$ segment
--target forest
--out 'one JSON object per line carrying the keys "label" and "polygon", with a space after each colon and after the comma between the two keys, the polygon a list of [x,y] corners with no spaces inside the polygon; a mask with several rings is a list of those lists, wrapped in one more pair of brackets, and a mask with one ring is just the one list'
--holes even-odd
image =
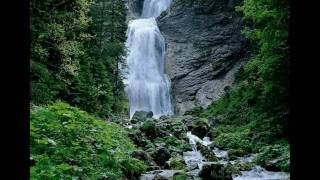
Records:
{"label": "forest", "polygon": [[[246,50],[250,52],[244,64],[235,75],[233,85],[225,89],[225,94],[205,108],[199,106],[187,111],[183,114],[164,114],[159,118],[153,118],[152,110],[136,111],[132,118],[129,117],[130,103],[124,81],[126,77],[121,71],[121,66],[130,68],[131,63],[126,63],[126,58],[130,52],[126,43],[130,27],[128,16],[131,7],[127,0],[30,0],[30,37],[31,41],[30,58],[30,175],[31,179],[177,179],[246,179],[243,172],[249,172],[257,166],[263,167],[266,172],[284,173],[287,179],[290,171],[289,104],[289,51],[288,38],[289,4],[288,0],[238,0],[229,11],[241,18],[241,34],[249,44]],[[169,14],[174,13],[175,7],[187,4],[194,9],[204,6],[222,4],[219,0],[196,0],[191,3],[187,0],[172,0]],[[196,175],[192,174],[197,168],[186,160],[186,152],[201,153],[202,158]],[[240,157],[245,157],[254,153],[252,162],[242,162]],[[217,149],[228,153],[228,157],[220,156],[212,150]],[[159,18],[166,17],[168,12],[163,12]],[[212,144],[206,145],[206,136]],[[225,160],[227,165],[217,163]],[[159,13],[166,10],[160,8]],[[174,98],[170,100],[174,104]],[[141,13],[146,16],[146,12]]]}

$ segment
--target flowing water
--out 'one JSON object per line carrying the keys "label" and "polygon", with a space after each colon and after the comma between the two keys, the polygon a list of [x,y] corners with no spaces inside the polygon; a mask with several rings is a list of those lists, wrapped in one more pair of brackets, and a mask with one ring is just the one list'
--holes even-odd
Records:
{"label": "flowing water", "polygon": [[[191,175],[197,176],[201,169],[203,165],[211,162],[206,162],[206,161],[201,154],[197,149],[196,142],[200,143],[205,146],[207,146],[213,143],[208,137],[204,137],[202,140],[198,137],[189,132],[188,131],[187,136],[192,147],[192,151],[184,152],[183,156]],[[255,166],[249,171],[241,171],[241,175],[232,175],[233,180],[290,180],[290,174],[285,172],[276,172],[268,171],[260,166]],[[229,162],[234,165],[235,161],[228,161],[228,151],[221,150],[216,147],[211,151],[213,151],[217,157],[223,159],[218,162],[222,164],[226,164]],[[251,156],[240,157],[237,161],[244,163],[252,162],[255,155],[249,155]]]}
{"label": "flowing water", "polygon": [[124,82],[126,86],[125,90],[129,98],[130,120],[136,111],[152,111],[155,119],[163,115],[172,115],[173,113],[170,97],[170,82],[164,71],[165,41],[157,25],[155,18],[159,16],[161,12],[165,10],[169,7],[171,0],[145,0],[142,13],[142,17],[138,19],[130,21],[128,26],[126,46],[129,51],[126,60],[127,65],[126,74],[127,72]]}

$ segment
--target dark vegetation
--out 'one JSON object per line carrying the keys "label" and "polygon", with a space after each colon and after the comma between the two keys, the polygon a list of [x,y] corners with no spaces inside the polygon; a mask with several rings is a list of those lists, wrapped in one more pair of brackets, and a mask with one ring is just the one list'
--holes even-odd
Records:
{"label": "dark vegetation", "polygon": [[30,57],[31,65],[31,102],[38,105],[51,103],[58,100],[62,100],[98,116],[103,118],[110,116],[112,112],[122,112],[126,110],[126,103],[121,79],[118,69],[118,64],[122,59],[124,52],[124,46],[126,26],[126,9],[124,0],[66,0],[68,1],[46,0],[40,1],[34,0],[30,0],[30,9],[31,51]]}
{"label": "dark vegetation", "polygon": [[232,150],[235,152],[243,154],[242,150],[248,153],[260,153],[256,160],[259,164],[267,164],[269,160],[278,159],[276,165],[279,169],[289,171],[289,138],[288,134],[289,112],[288,97],[289,99],[289,77],[288,36],[288,1],[284,0],[279,1],[267,0],[258,1],[256,0],[244,0],[242,4],[237,7],[237,11],[243,13],[246,25],[243,30],[243,34],[253,43],[254,52],[249,61],[236,77],[237,81],[235,87],[227,92],[225,96],[212,105],[207,109],[201,112],[196,113],[202,117],[206,117],[214,121],[214,125],[210,132],[211,136],[220,147]]}

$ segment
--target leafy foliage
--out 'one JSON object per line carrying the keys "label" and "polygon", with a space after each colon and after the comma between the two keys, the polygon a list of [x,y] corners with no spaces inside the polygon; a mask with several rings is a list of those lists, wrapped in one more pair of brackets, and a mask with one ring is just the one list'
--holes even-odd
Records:
{"label": "leafy foliage", "polygon": [[44,1],[30,0],[30,9],[31,21],[30,25],[31,35],[31,51],[30,55],[31,63],[31,101],[35,104],[47,104],[60,99],[89,112],[101,117],[109,117],[112,112],[124,112],[126,109],[126,100],[120,75],[118,65],[122,60],[124,52],[124,47],[126,24],[125,20],[126,16],[126,9],[124,0],[72,0],[68,1],[42,0]]}
{"label": "leafy foliage", "polygon": [[[242,4],[236,8],[239,12],[243,13],[244,21],[246,25],[242,33],[252,42],[254,51],[253,55],[245,66],[237,75],[237,83],[235,87],[226,93],[224,97],[211,105],[208,109],[203,111],[200,116],[209,118],[214,120],[216,124],[210,133],[218,145],[227,149],[242,150],[247,153],[254,152],[261,152],[265,155],[272,152],[269,146],[275,147],[282,146],[287,150],[278,150],[284,153],[277,153],[271,158],[278,158],[284,156],[283,159],[289,158],[288,149],[288,133],[289,111],[288,101],[289,91],[288,81],[289,71],[288,42],[288,1],[284,0],[277,1],[269,0],[244,0]],[[287,171],[289,163],[288,161],[282,161],[281,169]],[[283,144],[278,144],[279,140],[286,142]],[[265,159],[262,154],[260,159]]]}
{"label": "leafy foliage", "polygon": [[272,161],[276,160],[275,164],[276,166],[277,167],[286,171],[289,171],[290,169],[290,153],[289,144],[286,142],[279,142],[278,144],[263,146],[260,150],[260,152],[255,160],[258,163],[265,166],[266,165]]}
{"label": "leafy foliage", "polygon": [[60,102],[46,107],[33,106],[31,113],[31,120],[30,129],[31,135],[30,139],[31,157],[34,164],[31,168],[31,179],[122,179],[126,176],[131,177],[136,174],[142,173],[145,169],[143,162],[130,157],[130,153],[136,149],[127,136],[126,132],[115,124],[107,123],[65,103]]}

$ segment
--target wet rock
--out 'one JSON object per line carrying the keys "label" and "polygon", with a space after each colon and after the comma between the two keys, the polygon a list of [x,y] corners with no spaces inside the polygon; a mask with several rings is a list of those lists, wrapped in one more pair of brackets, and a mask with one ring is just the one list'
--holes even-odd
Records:
{"label": "wet rock", "polygon": [[159,169],[162,169],[158,166],[157,165],[153,166],[149,166],[147,167],[147,171],[161,170]]}
{"label": "wet rock", "polygon": [[170,134],[177,137],[178,138],[183,138],[185,135],[187,131],[187,129],[186,125],[185,125],[180,117],[175,117],[177,118],[169,118],[164,120],[158,121],[157,120],[156,126],[162,134],[163,135],[170,135]]}
{"label": "wet rock", "polygon": [[241,170],[246,168],[241,168],[242,166],[239,167],[239,166],[234,165],[230,163],[229,163],[225,165],[225,171],[229,174],[235,175],[239,175],[241,174],[240,170],[243,171]]}
{"label": "wet rock", "polygon": [[207,147],[199,143],[197,143],[197,147],[198,149],[205,158],[206,160],[211,162],[213,161],[217,161],[219,160],[214,153],[214,152]]}
{"label": "wet rock", "polygon": [[211,179],[220,180],[232,180],[232,174],[228,171],[227,170],[223,164],[217,163],[207,163],[203,164],[202,168],[199,174],[199,177],[203,178],[205,180],[213,180]]}
{"label": "wet rock", "polygon": [[165,168],[170,169],[178,170],[182,170],[186,168],[186,166],[185,162],[181,156],[179,155],[174,157],[173,157],[169,159],[166,163],[166,164]]}
{"label": "wet rock", "polygon": [[169,160],[171,156],[169,152],[166,148],[162,147],[158,147],[153,153],[152,155],[153,159],[157,164],[158,165],[162,167],[165,165],[166,161],[168,161]]}
{"label": "wet rock", "polygon": [[190,131],[195,135],[202,139],[204,137],[205,137],[209,130],[209,127],[208,120],[204,118],[200,118],[195,116],[187,115],[183,116],[181,116],[182,121],[185,125],[188,131]]}
{"label": "wet rock", "polygon": [[241,157],[245,155],[245,151],[244,151],[241,149],[232,149],[228,151],[229,158],[230,160],[234,160],[238,158],[239,157]]}
{"label": "wet rock", "polygon": [[208,120],[203,118],[200,118],[198,119],[193,123],[191,131],[192,133],[193,134],[197,136],[202,139],[204,137],[205,137],[209,130]]}
{"label": "wet rock", "polygon": [[140,180],[172,180],[174,175],[175,174],[180,172],[184,172],[180,170],[154,170],[156,171],[151,171],[144,174],[140,177]]}
{"label": "wet rock", "polygon": [[131,123],[134,124],[141,122],[143,122],[147,120],[147,118],[152,118],[153,114],[150,110],[150,112],[140,111],[136,111],[133,116],[131,120]]}
{"label": "wet rock", "polygon": [[277,163],[280,161],[277,159],[270,161],[265,164],[264,167],[266,170],[271,171],[281,171],[281,170],[277,165]]}
{"label": "wet rock", "polygon": [[185,116],[181,116],[182,120],[182,121],[185,125],[186,126],[188,131],[192,131],[191,130],[195,121],[197,121],[198,118],[190,115],[183,115]]}

